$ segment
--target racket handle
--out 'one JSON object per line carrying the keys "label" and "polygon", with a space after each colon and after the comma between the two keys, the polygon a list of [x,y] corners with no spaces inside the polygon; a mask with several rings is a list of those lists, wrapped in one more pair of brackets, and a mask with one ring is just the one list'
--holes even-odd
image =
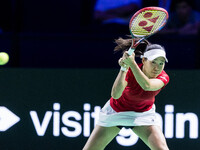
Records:
{"label": "racket handle", "polygon": [[128,51],[128,54],[131,55],[132,55],[135,49],[136,48],[132,48],[130,47]]}
{"label": "racket handle", "polygon": [[[128,51],[127,51],[129,55],[132,55],[135,49],[130,47]],[[121,65],[121,70],[125,72],[127,72],[127,68],[126,68],[122,66]]]}

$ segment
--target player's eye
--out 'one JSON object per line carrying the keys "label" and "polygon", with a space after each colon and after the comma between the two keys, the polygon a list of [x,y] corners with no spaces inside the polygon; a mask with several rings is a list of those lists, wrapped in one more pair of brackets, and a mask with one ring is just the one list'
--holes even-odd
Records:
{"label": "player's eye", "polygon": [[160,65],[164,65],[164,63],[160,63]]}

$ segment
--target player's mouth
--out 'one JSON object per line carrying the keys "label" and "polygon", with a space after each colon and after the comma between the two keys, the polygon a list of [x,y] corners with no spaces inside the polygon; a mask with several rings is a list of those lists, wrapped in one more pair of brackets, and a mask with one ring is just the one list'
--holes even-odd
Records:
{"label": "player's mouth", "polygon": [[152,73],[157,75],[158,74],[160,73],[158,72],[152,72]]}
{"label": "player's mouth", "polygon": [[152,76],[156,77],[161,73],[158,72],[152,72]]}

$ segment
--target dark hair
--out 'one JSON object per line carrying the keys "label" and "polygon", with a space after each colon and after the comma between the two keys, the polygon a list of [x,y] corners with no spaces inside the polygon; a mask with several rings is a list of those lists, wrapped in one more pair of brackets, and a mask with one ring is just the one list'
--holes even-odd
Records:
{"label": "dark hair", "polygon": [[[114,49],[114,51],[118,51],[122,50],[124,52],[128,50],[131,46],[132,44],[132,38],[129,38],[132,36],[127,36],[129,37],[128,39],[124,39],[120,37],[121,38],[116,39],[115,42],[117,45]],[[144,40],[136,47],[135,52],[136,57],[139,57],[140,55],[144,55],[143,54],[146,49],[147,45],[150,45],[150,42],[146,41],[148,40]],[[135,38],[136,42],[140,39]]]}
{"label": "dark hair", "polygon": [[162,46],[158,44],[149,44],[151,45],[147,45],[147,46],[144,52],[145,52],[155,49],[160,49],[164,51],[165,51],[165,48]]}

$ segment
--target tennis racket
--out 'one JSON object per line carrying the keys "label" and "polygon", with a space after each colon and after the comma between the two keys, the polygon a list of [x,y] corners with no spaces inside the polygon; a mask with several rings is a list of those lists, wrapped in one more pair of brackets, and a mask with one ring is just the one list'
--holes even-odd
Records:
{"label": "tennis racket", "polygon": [[[167,11],[165,9],[158,7],[145,7],[136,12],[132,17],[129,23],[129,28],[132,38],[138,38],[139,40],[130,47],[132,48],[129,48],[128,53],[131,56],[135,49],[139,44],[141,42],[162,29],[165,25],[167,23],[168,17],[169,16]],[[126,69],[125,67],[121,67],[121,70],[126,71]]]}

